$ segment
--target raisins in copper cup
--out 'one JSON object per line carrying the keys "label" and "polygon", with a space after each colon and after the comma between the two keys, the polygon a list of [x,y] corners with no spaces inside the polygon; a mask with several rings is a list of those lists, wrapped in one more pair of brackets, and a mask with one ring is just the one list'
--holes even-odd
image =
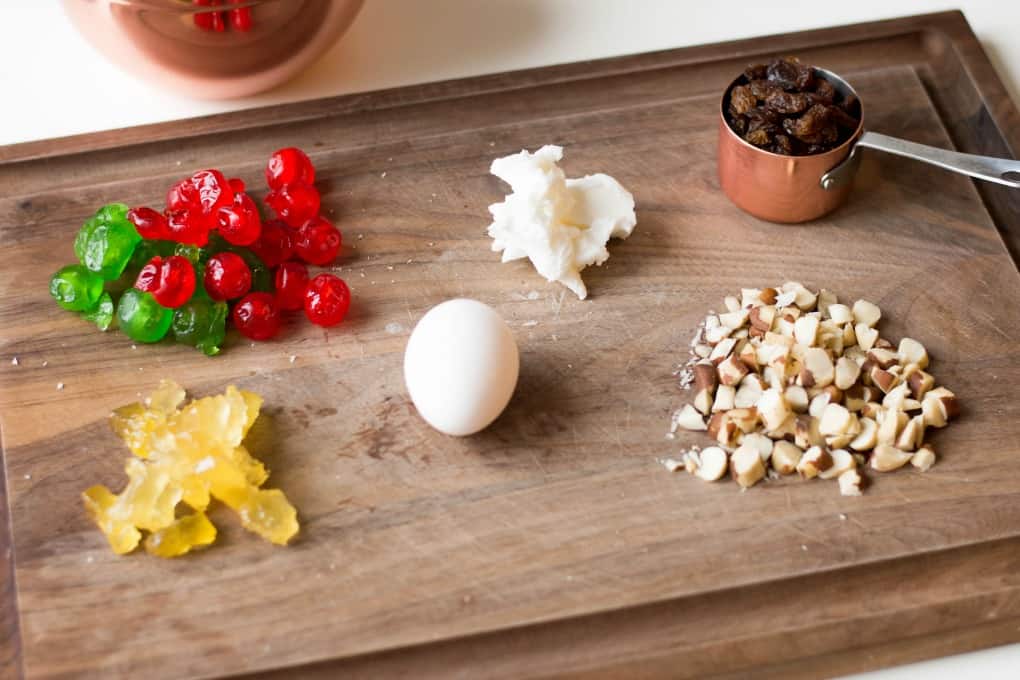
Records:
{"label": "raisins in copper cup", "polygon": [[852,181],[830,189],[823,188],[819,178],[847,158],[853,144],[863,131],[863,109],[853,89],[834,73],[785,59],[747,68],[724,92],[719,111],[718,167],[720,184],[724,192],[738,207],[755,216],[772,222],[795,223],[816,219],[834,210],[845,201],[852,186]]}

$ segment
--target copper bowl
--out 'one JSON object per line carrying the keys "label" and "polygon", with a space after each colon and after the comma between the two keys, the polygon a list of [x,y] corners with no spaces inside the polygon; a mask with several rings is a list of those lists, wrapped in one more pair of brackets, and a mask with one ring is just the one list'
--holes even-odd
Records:
{"label": "copper bowl", "polygon": [[[771,222],[798,223],[816,219],[831,212],[845,202],[852,187],[852,180],[830,189],[823,188],[819,180],[823,175],[846,160],[864,128],[864,110],[862,102],[858,127],[846,142],[828,152],[802,156],[790,156],[772,153],[754,146],[742,139],[728,124],[725,114],[732,88],[743,80],[741,75],[726,88],[719,110],[718,143],[718,171],[721,188],[734,204],[752,215]],[[855,93],[852,87],[840,77],[827,70],[815,68],[815,74],[829,82],[844,97]]]}
{"label": "copper bowl", "polygon": [[[365,0],[225,0],[216,7],[197,4],[191,0],[63,0],[63,6],[72,23],[104,56],[148,82],[200,99],[224,99],[248,96],[277,86],[296,75],[330,49],[352,23]],[[236,30],[229,25],[218,31],[201,28],[196,17],[248,7],[253,21],[249,27]]]}

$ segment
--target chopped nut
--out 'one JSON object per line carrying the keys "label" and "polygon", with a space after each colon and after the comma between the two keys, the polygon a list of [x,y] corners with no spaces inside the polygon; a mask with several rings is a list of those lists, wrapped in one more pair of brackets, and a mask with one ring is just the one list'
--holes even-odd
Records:
{"label": "chopped nut", "polygon": [[825,289],[821,289],[817,298],[817,308],[823,318],[829,318],[828,309],[831,305],[838,303],[838,299],[835,293]]}
{"label": "chopped nut", "polygon": [[829,355],[824,349],[813,347],[804,350],[804,364],[799,377],[799,383],[804,387],[823,387],[833,382],[835,375],[834,366]]}
{"label": "chopped nut", "polygon": [[796,413],[803,413],[807,411],[809,403],[809,399],[806,390],[802,387],[798,385],[789,385],[784,392],[784,396],[789,407]]}
{"label": "chopped nut", "polygon": [[797,319],[794,324],[794,337],[798,343],[807,347],[815,346],[819,328],[819,320],[816,316],[806,315]]}
{"label": "chopped nut", "polygon": [[860,410],[859,413],[861,417],[865,417],[873,419],[877,421],[880,413],[882,412],[882,408],[880,404],[874,401],[870,401],[865,403]]}
{"label": "chopped nut", "polygon": [[886,444],[880,444],[875,447],[869,462],[871,468],[881,472],[885,472],[897,469],[901,467],[911,460],[913,454],[908,452],[903,451],[893,446]]}
{"label": "chopped nut", "polygon": [[813,397],[808,408],[808,413],[815,418],[820,418],[830,401],[830,394],[823,392],[821,392]]}
{"label": "chopped nut", "polygon": [[701,414],[691,405],[687,404],[680,410],[675,413],[673,419],[678,426],[686,430],[697,431],[706,431],[707,427]]}
{"label": "chopped nut", "polygon": [[879,445],[883,444],[892,445],[896,442],[899,433],[906,424],[909,419],[903,412],[883,410],[879,414],[877,420],[879,426],[876,434],[876,438]]}
{"label": "chopped nut", "polygon": [[[843,326],[843,345],[845,349],[856,344],[856,334],[852,323],[848,323]],[[845,356],[845,350],[844,351]]]}
{"label": "chopped nut", "polygon": [[710,414],[713,401],[713,396],[707,389],[703,389],[696,392],[693,402],[693,407],[698,411],[705,415]]}
{"label": "chopped nut", "polygon": [[735,408],[748,408],[756,405],[763,392],[763,388],[759,376],[755,374],[748,374],[742,381],[735,395],[734,404]]}
{"label": "chopped nut", "polygon": [[749,313],[749,318],[751,327],[759,330],[765,332],[770,330],[776,314],[776,309],[772,306],[762,306],[752,308]]}
{"label": "chopped nut", "polygon": [[748,342],[741,347],[737,355],[741,362],[751,371],[757,372],[759,368],[759,364],[757,360],[757,352],[755,346]]}
{"label": "chopped nut", "polygon": [[797,466],[800,461],[803,454],[803,450],[797,446],[787,441],[776,441],[772,450],[771,461],[772,467],[778,472],[783,475],[789,475],[796,471]]}
{"label": "chopped nut", "polygon": [[887,392],[882,401],[883,408],[894,411],[905,410],[903,407],[906,398],[907,388],[907,384],[900,384]]}
{"label": "chopped nut", "polygon": [[940,428],[945,426],[951,418],[959,415],[959,406],[954,394],[942,386],[929,391],[922,400],[922,414],[925,426]]}
{"label": "chopped nut", "polygon": [[736,390],[733,386],[722,385],[717,388],[714,401],[711,407],[711,413],[732,410],[735,406],[734,401]]}
{"label": "chopped nut", "polygon": [[700,463],[694,475],[705,481],[715,481],[721,478],[726,473],[728,466],[728,457],[725,451],[718,447],[713,446],[704,449],[699,453]]}
{"label": "chopped nut", "polygon": [[922,400],[926,394],[934,387],[934,380],[933,376],[923,371],[919,370],[909,374],[906,380],[912,396],[915,400]]}
{"label": "chopped nut", "polygon": [[734,331],[746,325],[749,315],[748,310],[738,310],[718,315],[722,325]]}
{"label": "chopped nut", "polygon": [[855,302],[852,309],[853,318],[856,325],[861,324],[869,328],[874,328],[877,324],[881,317],[881,312],[880,308],[872,303],[862,299]]}
{"label": "chopped nut", "polygon": [[749,433],[755,430],[758,423],[758,412],[755,407],[734,409],[727,412],[727,419],[735,425],[738,430],[744,433]]}
{"label": "chopped nut", "polygon": [[860,366],[852,360],[848,359],[844,356],[839,358],[836,363],[834,381],[836,386],[842,390],[846,390],[852,387],[857,381],[860,374]]}
{"label": "chopped nut", "polygon": [[740,446],[750,446],[756,449],[761,456],[763,462],[767,462],[770,458],[773,452],[774,446],[774,441],[767,436],[754,432],[743,435],[740,441]]}
{"label": "chopped nut", "polygon": [[809,479],[830,468],[833,464],[832,458],[828,451],[821,447],[817,446],[813,446],[804,453],[796,468],[799,474],[805,479]]}
{"label": "chopped nut", "polygon": [[850,447],[856,451],[864,451],[871,450],[876,445],[877,441],[878,424],[874,419],[865,417],[859,419],[861,430],[849,444]]}
{"label": "chopped nut", "polygon": [[877,341],[879,336],[878,331],[862,323],[857,323],[854,328],[858,346],[864,351],[868,351],[872,349]]}
{"label": "chopped nut", "polygon": [[849,428],[851,415],[847,409],[837,403],[830,402],[826,406],[820,419],[819,430],[823,435],[837,435],[846,433]]}
{"label": "chopped nut", "polygon": [[759,299],[766,305],[774,305],[779,291],[773,288],[769,287],[763,289],[759,295]]}
{"label": "chopped nut", "polygon": [[721,363],[724,359],[728,357],[735,346],[737,341],[735,338],[728,338],[716,344],[709,356],[709,360],[716,364]]}
{"label": "chopped nut", "polygon": [[814,446],[825,445],[825,439],[819,430],[819,419],[808,415],[796,416],[794,427],[795,442],[798,447],[805,449]]}
{"label": "chopped nut", "polygon": [[860,488],[862,479],[859,473],[855,468],[844,472],[838,478],[838,482],[841,495],[846,496],[860,496],[861,492]]}
{"label": "chopped nut", "polygon": [[839,476],[848,470],[856,468],[856,461],[848,450],[840,449],[831,450],[830,455],[833,464],[829,468],[819,471],[818,476],[822,479],[831,479]]}
{"label": "chopped nut", "polygon": [[736,424],[728,418],[728,412],[724,413],[720,412],[712,415],[708,422],[707,429],[708,435],[714,439],[722,446],[727,447],[734,445],[737,428]]}
{"label": "chopped nut", "polygon": [[748,372],[747,366],[736,357],[731,355],[720,363],[717,368],[718,372],[719,382],[724,385],[738,385],[742,379]]}
{"label": "chopped nut", "polygon": [[735,312],[741,309],[740,301],[734,296],[726,296],[724,299],[724,304],[726,308],[729,312]]}
{"label": "chopped nut", "polygon": [[732,456],[731,465],[732,476],[741,487],[748,488],[760,481],[765,475],[765,467],[757,449],[752,446],[741,446],[735,450]]}
{"label": "chopped nut", "polygon": [[880,388],[883,392],[888,393],[896,384],[897,380],[896,375],[883,369],[878,366],[872,366],[870,373],[870,378],[872,383]]}
{"label": "chopped nut", "polygon": [[711,346],[703,344],[696,344],[693,350],[694,354],[698,357],[704,359],[709,357],[711,353],[713,348]]}
{"label": "chopped nut", "polygon": [[930,445],[926,444],[918,449],[912,456],[910,461],[913,466],[924,472],[931,468],[936,461],[936,457],[933,449]]}
{"label": "chopped nut", "polygon": [[742,289],[741,294],[741,306],[745,308],[751,308],[763,305],[763,303],[760,297],[762,291],[759,289]]}
{"label": "chopped nut", "polygon": [[922,427],[922,435],[924,425],[922,419],[920,422],[918,418],[911,418],[905,425],[896,439],[895,446],[899,449],[907,452],[914,451],[917,445],[918,433],[918,427]]}
{"label": "chopped nut", "polygon": [[717,344],[729,336],[732,331],[729,327],[723,325],[719,322],[718,317],[708,317],[716,320],[716,325],[709,326],[706,324],[704,335],[706,341],[711,344]]}
{"label": "chopped nut", "polygon": [[899,343],[898,352],[900,363],[905,364],[915,364],[921,369],[927,367],[929,362],[929,358],[925,347],[919,342],[911,338],[903,337]]}
{"label": "chopped nut", "polygon": [[779,428],[790,414],[790,409],[781,391],[776,388],[771,388],[763,392],[757,403],[757,410],[767,430]]}
{"label": "chopped nut", "polygon": [[831,304],[828,308],[828,317],[837,324],[842,325],[852,321],[854,319],[850,308],[845,305],[836,303],[837,304]]}
{"label": "chopped nut", "polygon": [[881,349],[876,347],[868,351],[867,356],[870,361],[875,365],[886,370],[898,363],[898,355],[893,351],[886,349]]}

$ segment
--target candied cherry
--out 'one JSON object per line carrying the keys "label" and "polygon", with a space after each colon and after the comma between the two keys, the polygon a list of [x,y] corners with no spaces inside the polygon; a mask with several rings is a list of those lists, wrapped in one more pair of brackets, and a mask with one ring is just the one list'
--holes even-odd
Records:
{"label": "candied cherry", "polygon": [[259,238],[262,226],[260,216],[255,202],[245,193],[236,193],[233,202],[230,206],[221,207],[218,211],[218,230],[221,236],[228,242],[235,245],[249,245]]}
{"label": "candied cherry", "polygon": [[156,240],[167,239],[169,235],[166,217],[161,213],[149,207],[137,207],[129,210],[126,215],[127,219],[134,225],[139,235],[145,239]]}
{"label": "candied cherry", "polygon": [[315,186],[298,181],[280,187],[270,192],[265,198],[265,203],[288,225],[295,228],[299,227],[312,218],[318,215],[320,207],[320,196]]}
{"label": "candied cherry", "polygon": [[[230,23],[233,29],[244,32],[249,31],[253,25],[252,7],[244,7],[230,10],[229,15]],[[235,5],[241,0],[231,0]]]}
{"label": "candied cherry", "polygon": [[249,249],[259,257],[267,267],[273,268],[290,259],[293,255],[292,230],[283,222],[279,220],[271,220],[262,224],[262,228],[259,238],[249,245]]}
{"label": "candied cherry", "polygon": [[252,273],[249,267],[242,257],[233,252],[225,251],[212,256],[207,262],[204,275],[204,286],[210,298],[219,301],[239,298],[250,290],[252,282]]}
{"label": "candied cherry", "polygon": [[252,292],[243,297],[233,308],[231,317],[234,324],[243,335],[254,340],[263,340],[271,338],[279,332],[280,326],[280,316],[276,301],[271,294],[263,292]]}
{"label": "candied cherry", "polygon": [[208,244],[209,237],[209,227],[200,215],[188,209],[180,209],[167,212],[167,239],[180,243],[202,247]]}
{"label": "candied cherry", "polygon": [[196,278],[192,263],[186,258],[176,254],[165,258],[158,256],[152,258],[140,271],[134,286],[137,290],[150,293],[160,305],[171,309],[179,307],[188,301],[194,293],[196,285]]}
{"label": "candied cherry", "polygon": [[244,181],[240,178],[231,178],[227,181],[229,185],[235,194],[245,192],[246,190],[246,185]]}
{"label": "candied cherry", "polygon": [[206,215],[214,213],[218,208],[230,205],[233,200],[234,192],[225,176],[219,170],[208,169],[199,171],[172,186],[167,195],[167,208],[172,211],[183,209],[198,211]]}
{"label": "candied cherry", "polygon": [[308,156],[301,150],[295,147],[288,147],[274,152],[269,159],[265,172],[267,186],[274,191],[284,186],[298,182],[310,185],[314,184],[315,178],[314,166]]}
{"label": "candied cherry", "polygon": [[334,260],[340,249],[342,242],[341,233],[332,223],[318,215],[305,223],[297,232],[294,239],[295,254],[307,263],[323,266],[329,264]]}
{"label": "candied cherry", "polygon": [[309,280],[308,272],[305,265],[297,262],[285,262],[278,267],[275,274],[276,299],[281,309],[290,311],[302,309],[305,297],[305,293]]}
{"label": "candied cherry", "polygon": [[348,286],[342,279],[330,274],[323,273],[316,276],[308,284],[305,295],[304,308],[306,315],[311,322],[323,327],[333,326],[341,322],[347,314],[350,304],[350,292]]}

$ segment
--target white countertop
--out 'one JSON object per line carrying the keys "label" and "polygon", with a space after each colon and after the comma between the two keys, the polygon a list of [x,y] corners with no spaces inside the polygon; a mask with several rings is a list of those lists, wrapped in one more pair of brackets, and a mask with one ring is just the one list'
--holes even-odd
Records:
{"label": "white countertop", "polygon": [[[328,54],[298,78],[270,93],[231,102],[193,101],[153,89],[107,63],[68,25],[57,0],[4,0],[0,6],[0,79],[6,95],[0,108],[0,145],[177,119],[230,110],[410,84],[625,54],[956,8],[962,8],[1016,102],[1020,100],[1020,43],[1015,36],[1020,23],[1020,4],[1014,0],[862,0],[818,3],[823,12],[807,10],[804,0],[709,2],[698,0],[370,0],[350,31]],[[1020,676],[1020,644],[1016,644],[852,677],[876,680],[974,678],[1012,680]]]}

